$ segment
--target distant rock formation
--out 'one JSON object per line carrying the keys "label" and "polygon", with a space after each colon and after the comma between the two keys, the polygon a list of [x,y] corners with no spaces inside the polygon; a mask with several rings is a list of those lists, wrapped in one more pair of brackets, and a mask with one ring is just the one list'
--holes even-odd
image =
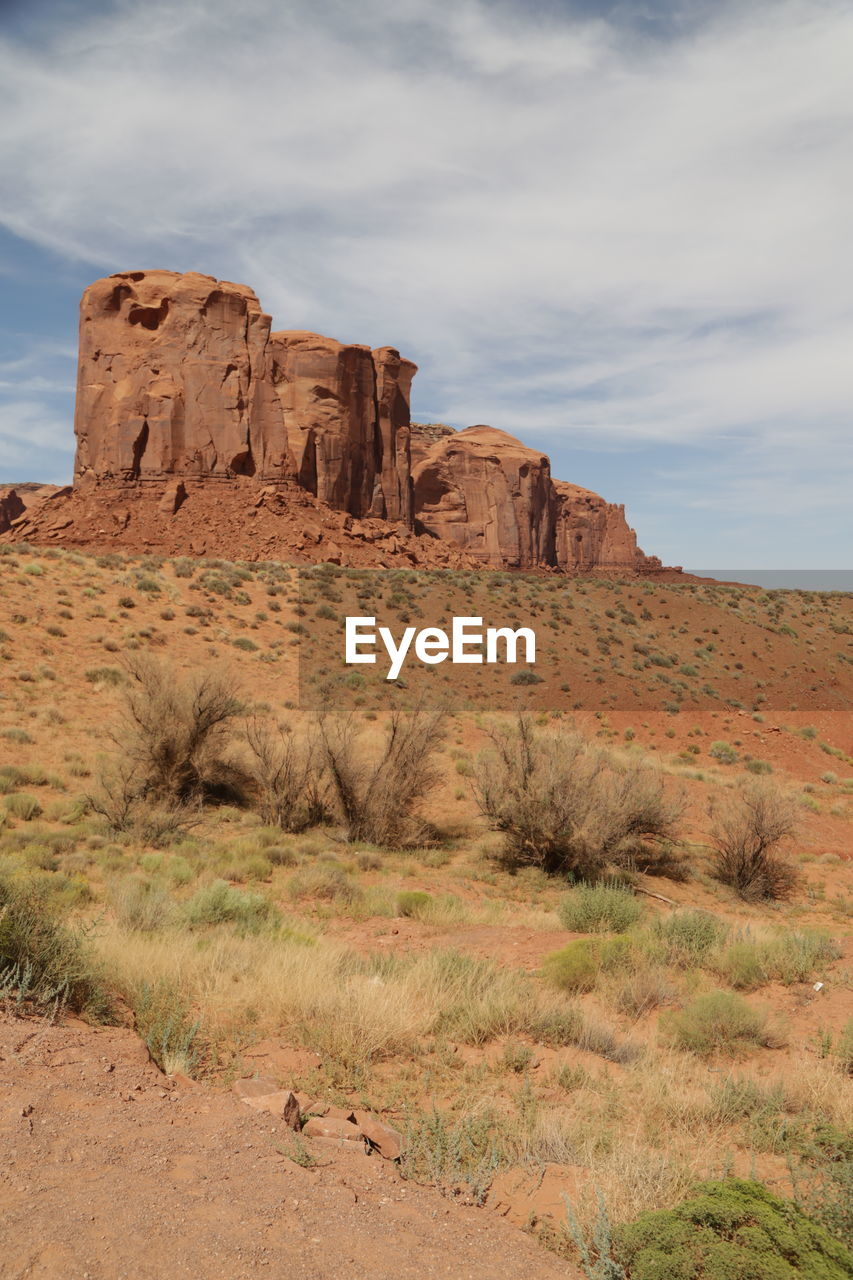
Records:
{"label": "distant rock formation", "polygon": [[74,482],[127,482],[177,476],[285,476],[291,471],[278,401],[268,371],[269,321],[252,289],[195,273],[179,274],[160,270],[123,272],[97,281],[84,292],[80,309],[80,343],[75,428],[77,439]]}
{"label": "distant rock formation", "polygon": [[556,565],[555,536],[556,501],[548,457],[527,447],[507,433],[481,425],[439,436],[418,462],[414,471],[415,517],[419,525],[436,536],[452,542],[486,566],[493,568],[509,567],[525,569]]}
{"label": "distant rock formation", "polygon": [[628,526],[623,505],[610,504],[594,492],[567,482],[555,481],[554,486],[557,500],[556,561],[560,568],[571,573],[588,573],[598,571],[613,573],[649,573],[662,569],[662,562],[656,557],[646,556],[638,547],[635,531]]}
{"label": "distant rock formation", "polygon": [[590,490],[551,478],[549,458],[502,431],[480,425],[458,432],[439,424],[413,427],[415,509],[416,525],[452,543],[489,567],[535,568],[552,567],[571,573],[598,572],[632,574],[654,573],[664,568],[658,558],[646,556],[637,546],[636,534],[627,524],[623,506],[610,504]]}
{"label": "distant rock formation", "polygon": [[304,488],[335,509],[360,517],[372,515],[412,525],[412,512],[408,434],[410,389],[416,366],[389,346],[373,352],[366,346],[346,344],[306,331],[283,331],[272,334],[269,343],[270,372],[278,399],[295,478]]}
{"label": "distant rock formation", "polygon": [[0,490],[0,533],[4,533],[9,530],[16,519],[23,514],[26,508],[17,491],[13,488]]}
{"label": "distant rock formation", "polygon": [[391,564],[625,574],[677,574],[640,550],[621,508],[578,486],[551,479],[549,457],[502,431],[481,425],[458,431],[442,423],[410,424],[411,381],[418,368],[393,348],[347,344],[304,330],[271,331],[271,322],[251,288],[200,274],[157,270],[122,272],[94,282],[81,298],[74,487],[33,496],[0,490],[0,534],[76,546],[100,544],[195,550],[253,558],[253,553],[360,565]]}
{"label": "distant rock formation", "polygon": [[95,281],[84,293],[80,310],[80,348],[75,426],[77,441],[74,482],[117,484],[177,477],[196,478],[250,476],[267,483],[293,478],[328,505],[359,517],[371,514],[412,525],[408,445],[409,393],[416,367],[390,346],[375,351],[302,331],[270,332],[271,323],[251,288],[195,273],[133,270]]}

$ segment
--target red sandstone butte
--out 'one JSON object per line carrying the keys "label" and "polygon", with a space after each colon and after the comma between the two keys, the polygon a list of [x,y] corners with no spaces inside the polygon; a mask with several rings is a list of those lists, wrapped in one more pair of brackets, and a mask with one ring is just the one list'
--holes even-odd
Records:
{"label": "red sandstone butte", "polygon": [[84,292],[80,310],[80,346],[75,427],[77,446],[74,474],[75,485],[91,480],[122,482],[172,477],[255,475],[280,478],[291,471],[279,404],[267,368],[270,321],[250,288],[196,273],[178,274],[165,271],[130,271],[98,280]]}
{"label": "red sandstone butte", "polygon": [[640,551],[623,509],[582,488],[551,479],[550,458],[502,431],[481,424],[459,431],[440,423],[411,425],[409,403],[416,366],[395,348],[348,344],[304,330],[275,331],[251,288],[198,273],[124,271],[97,281],[86,290],[81,301],[74,490],[24,485],[28,492],[0,489],[0,536],[71,546],[105,546],[255,559],[273,556],[301,563],[325,560],[346,565],[556,570],[572,573],[678,574]]}
{"label": "red sandstone butte", "polygon": [[415,518],[424,529],[470,553],[487,568],[533,568],[555,564],[555,527],[557,506],[548,457],[503,432],[480,424],[436,439],[414,470]]}

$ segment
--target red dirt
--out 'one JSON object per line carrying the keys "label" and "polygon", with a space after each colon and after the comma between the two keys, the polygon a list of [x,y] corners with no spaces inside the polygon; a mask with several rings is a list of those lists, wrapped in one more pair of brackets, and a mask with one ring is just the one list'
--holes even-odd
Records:
{"label": "red dirt", "polygon": [[298,1280],[321,1280],[344,1275],[353,1280],[421,1280],[450,1276],[457,1280],[493,1280],[498,1274],[524,1275],[527,1280],[564,1280],[573,1273],[520,1232],[483,1211],[449,1202],[435,1191],[400,1179],[395,1166],[379,1158],[304,1140],[319,1162],[316,1168],[302,1168],[275,1149],[289,1141],[284,1127],[244,1106],[232,1094],[176,1085],[156,1069],[139,1041],[129,1030],[90,1027],[78,1022],[55,1025],[0,1015],[0,1277],[48,1280],[170,1280],[178,1276],[239,1280],[260,1274]]}

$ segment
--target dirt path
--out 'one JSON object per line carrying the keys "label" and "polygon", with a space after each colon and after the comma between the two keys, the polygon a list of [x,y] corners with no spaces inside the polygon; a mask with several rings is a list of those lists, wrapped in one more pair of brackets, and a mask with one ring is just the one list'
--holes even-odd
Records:
{"label": "dirt path", "polygon": [[379,1158],[307,1142],[321,1164],[305,1170],[275,1149],[289,1137],[270,1117],[253,1112],[232,1095],[200,1087],[176,1087],[159,1073],[132,1032],[115,1028],[93,1029],[77,1022],[57,1026],[0,1015],[0,1276],[64,1280],[166,1280],[189,1275],[198,1280],[239,1280],[260,1275],[298,1280],[421,1280],[450,1276],[458,1280],[493,1280],[500,1276],[524,1276],[526,1280],[564,1280],[578,1274],[488,1211],[453,1204],[432,1190],[401,1181],[394,1166]]}

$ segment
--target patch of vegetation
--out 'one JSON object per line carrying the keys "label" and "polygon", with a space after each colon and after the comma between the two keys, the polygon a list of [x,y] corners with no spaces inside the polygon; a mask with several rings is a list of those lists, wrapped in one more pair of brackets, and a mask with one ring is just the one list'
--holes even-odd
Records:
{"label": "patch of vegetation", "polygon": [[475,795],[482,812],[504,839],[502,859],[508,867],[538,866],[549,874],[565,874],[592,880],[609,866],[655,861],[647,856],[650,848],[673,839],[684,804],[665,795],[662,774],[644,761],[622,761],[612,753],[562,726],[541,730],[529,714],[523,713],[509,727],[495,726],[490,730],[492,749],[479,756],[475,776]]}
{"label": "patch of vegetation", "polygon": [[223,880],[217,880],[199,889],[185,905],[185,918],[191,926],[225,923],[234,923],[253,931],[277,917],[276,907],[262,894],[247,892],[236,889]]}
{"label": "patch of vegetation", "polygon": [[742,996],[730,991],[716,990],[697,997],[682,1009],[662,1015],[661,1026],[665,1035],[674,1046],[701,1056],[707,1056],[717,1052],[734,1055],[759,1047],[779,1047],[781,1042],[778,1034],[769,1028],[766,1012],[751,1006]]}
{"label": "patch of vegetation", "polygon": [[802,1280],[848,1280],[853,1272],[853,1254],[792,1202],[781,1200],[759,1183],[735,1179],[699,1184],[692,1197],[672,1209],[645,1213],[632,1223],[614,1229],[616,1257],[632,1280]]}
{"label": "patch of vegetation", "polygon": [[573,889],[561,900],[558,909],[561,924],[569,931],[591,933],[611,931],[621,933],[637,922],[643,914],[643,908],[630,887],[615,882],[594,885],[582,884]]}
{"label": "patch of vegetation", "polygon": [[617,936],[608,938],[576,939],[564,948],[545,957],[542,967],[543,976],[553,985],[561,989],[574,992],[590,991],[594,989],[601,974],[626,967],[631,960],[631,940],[624,936]]}
{"label": "patch of vegetation", "polygon": [[714,849],[714,876],[745,900],[780,899],[790,896],[799,880],[796,870],[782,855],[781,846],[792,837],[796,829],[795,810],[792,800],[772,784],[755,782],[736,795],[726,799],[718,809],[710,836]]}
{"label": "patch of vegetation", "polygon": [[59,919],[57,899],[51,901],[50,886],[43,880],[34,877],[26,880],[0,879],[0,998],[10,999],[17,1005],[51,1013],[63,1008],[101,1020],[109,1014],[109,1003],[98,967],[84,936]]}

